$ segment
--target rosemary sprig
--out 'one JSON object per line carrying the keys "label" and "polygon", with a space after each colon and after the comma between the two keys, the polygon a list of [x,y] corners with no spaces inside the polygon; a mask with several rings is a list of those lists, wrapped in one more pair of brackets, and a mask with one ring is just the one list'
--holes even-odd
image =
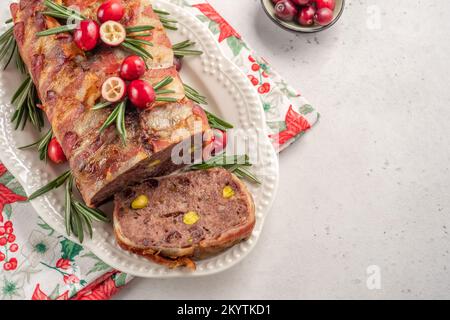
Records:
{"label": "rosemary sprig", "polygon": [[165,28],[169,30],[178,30],[177,26],[176,25],[177,21],[172,19],[167,18],[167,17],[169,14],[165,12],[163,13],[165,14],[158,14],[158,15],[163,26]]}
{"label": "rosemary sprig", "polygon": [[55,34],[57,34],[65,32],[69,32],[74,30],[78,27],[77,26],[76,24],[68,24],[70,25],[65,25],[49,29],[39,32],[36,35],[39,37],[47,36]]}
{"label": "rosemary sprig", "polygon": [[126,37],[125,41],[126,41],[136,46],[145,45],[149,46],[153,46],[153,43],[150,42],[146,40],[132,38]]}
{"label": "rosemary sprig", "polygon": [[105,121],[101,128],[100,127],[100,132],[102,132],[112,124],[116,121],[117,115],[119,111],[119,106],[116,106],[112,113],[111,113]]}
{"label": "rosemary sprig", "polygon": [[48,11],[44,11],[43,14],[50,13],[57,15],[55,14],[57,14],[61,16],[56,18],[68,19],[71,18],[79,20],[83,20],[87,18],[79,12],[65,6],[61,5],[49,0],[45,0],[44,5],[50,10]]}
{"label": "rosemary sprig", "polygon": [[15,56],[16,65],[20,72],[24,73],[25,69],[24,65],[19,53],[16,41],[14,37],[13,26],[9,27],[0,37],[0,62],[4,62],[3,69],[4,71],[10,64]]}
{"label": "rosemary sprig", "polygon": [[163,10],[157,9],[153,9],[153,10],[159,17],[161,22],[166,29],[173,30],[178,30],[178,29],[174,23],[177,23],[177,21],[172,19],[168,19],[168,16],[171,14],[168,12]]}
{"label": "rosemary sprig", "polygon": [[88,207],[82,203],[74,199],[71,192],[67,194],[66,190],[66,197],[70,196],[69,197],[70,201],[70,206],[67,206],[68,200],[66,200],[66,210],[65,215],[66,219],[66,231],[69,230],[68,233],[70,236],[70,230],[79,240],[81,244],[84,239],[84,233],[86,229],[91,239],[93,234],[92,225],[92,221],[104,222],[108,222],[109,220],[103,212],[97,209],[93,209]]}
{"label": "rosemary sprig", "polygon": [[98,110],[106,108],[112,105],[112,103],[110,102],[99,102],[101,103],[97,103],[92,109],[93,110]]}
{"label": "rosemary sprig", "polygon": [[160,15],[160,18],[161,22],[166,23],[176,23],[179,21],[172,19],[170,19],[164,16],[162,18]]}
{"label": "rosemary sprig", "polygon": [[157,9],[153,8],[153,10],[156,14],[161,15],[170,15],[170,13],[166,11],[159,9]]}
{"label": "rosemary sprig", "polygon": [[153,85],[154,90],[156,91],[164,87],[173,82],[173,77],[168,76],[166,77],[157,83],[158,84]]}
{"label": "rosemary sprig", "polygon": [[25,150],[30,148],[37,147],[37,149],[39,153],[39,159],[42,161],[47,161],[48,147],[53,135],[53,132],[51,128],[46,134],[37,141],[35,143],[25,146],[18,148],[21,150]]}
{"label": "rosemary sprig", "polygon": [[108,117],[100,129],[100,132],[102,132],[107,128],[114,123],[116,124],[116,129],[119,134],[121,137],[124,144],[126,143],[127,133],[126,135],[125,118],[125,113],[127,101],[127,98],[119,103]]}
{"label": "rosemary sprig", "polygon": [[[67,20],[71,19],[82,20],[87,19],[81,13],[69,8],[49,0],[45,0],[44,3],[48,10],[42,12],[44,15],[53,17],[58,19]],[[65,32],[69,32],[75,30],[78,24],[69,24],[42,31],[37,33],[37,36],[42,37]]]}
{"label": "rosemary sprig", "polygon": [[154,26],[148,25],[140,25],[142,26],[137,26],[127,27],[126,29],[127,35],[131,36],[135,36],[131,34],[145,31],[149,31],[154,29]]}
{"label": "rosemary sprig", "polygon": [[67,20],[69,17],[66,15],[56,11],[43,11],[42,13],[43,15],[53,17],[53,18]]}
{"label": "rosemary sprig", "polygon": [[13,30],[14,30],[12,26],[6,30],[0,37],[0,43],[2,44],[7,40],[9,40],[12,35],[13,37]]}
{"label": "rosemary sprig", "polygon": [[206,110],[204,110],[207,116],[209,124],[211,128],[220,129],[218,130],[226,131],[233,128],[233,125],[220,118],[215,115],[211,113]]}
{"label": "rosemary sprig", "polygon": [[6,19],[5,24],[7,24],[14,22],[13,21],[13,19],[11,18],[7,20]]}
{"label": "rosemary sprig", "polygon": [[248,155],[238,155],[228,156],[224,154],[220,154],[205,161],[199,164],[196,164],[190,167],[191,170],[202,170],[209,169],[217,167],[230,168],[236,165],[247,166],[251,166]]}
{"label": "rosemary sprig", "polygon": [[41,109],[36,106],[38,101],[36,90],[34,85],[30,76],[28,76],[21,85],[13,96],[11,103],[16,106],[16,110],[13,116],[11,121],[15,123],[15,128],[16,130],[21,126],[22,131],[24,129],[29,119],[33,125],[39,130],[44,126],[44,119],[43,114]]}
{"label": "rosemary sprig", "polygon": [[27,72],[27,70],[25,64],[22,59],[22,58],[19,53],[18,47],[16,47],[16,57],[15,59],[16,63],[16,67],[22,74],[26,74]]}
{"label": "rosemary sprig", "polygon": [[189,170],[205,170],[213,168],[221,167],[235,174],[240,178],[246,179],[250,181],[257,184],[261,184],[258,178],[247,169],[247,168],[252,166],[248,155],[244,155],[226,156],[225,154],[221,154],[199,164],[196,164],[189,167]]}
{"label": "rosemary sprig", "polygon": [[194,50],[186,49],[193,46],[197,43],[186,40],[172,46],[172,48],[176,57],[181,58],[185,56],[196,56],[204,54],[202,53],[204,52],[198,50]]}
{"label": "rosemary sprig", "polygon": [[123,143],[126,144],[127,135],[125,123],[125,122],[126,100],[119,104],[119,109],[116,120],[116,128],[118,132],[121,137]]}
{"label": "rosemary sprig", "polygon": [[188,50],[184,49],[186,50],[174,50],[174,52],[175,56],[181,58],[181,57],[190,56],[198,56],[203,54],[203,52],[198,50]]}
{"label": "rosemary sprig", "polygon": [[195,102],[199,104],[207,105],[206,97],[200,94],[198,91],[186,84],[182,85],[184,86],[186,97]]}
{"label": "rosemary sprig", "polygon": [[[213,114],[205,110],[204,110],[207,116],[209,124],[211,128],[215,128],[224,131],[226,131],[233,128],[233,125],[220,118]],[[184,86],[186,97],[199,104],[207,105],[206,97],[200,94],[197,90],[186,84],[182,85]]]}
{"label": "rosemary sprig", "polygon": [[188,47],[192,45],[195,45],[195,42],[191,42],[190,40],[186,40],[181,42],[180,42],[173,45],[172,47],[174,50],[179,49],[183,49]]}
{"label": "rosemary sprig", "polygon": [[153,59],[151,53],[146,50],[143,46],[153,46],[152,42],[142,39],[138,39],[138,37],[143,37],[150,36],[150,33],[146,32],[154,29],[154,27],[150,25],[143,25],[139,26],[126,27],[127,36],[125,40],[121,45],[126,49],[130,50],[144,59],[144,60]]}
{"label": "rosemary sprig", "polygon": [[155,91],[156,95],[168,94],[172,94],[176,92],[174,90],[170,90],[160,89],[161,90],[157,90]]}
{"label": "rosemary sprig", "polygon": [[146,50],[141,46],[133,43],[126,39],[121,45],[123,47],[131,51],[137,55],[143,58],[144,60],[153,59],[153,56]]}
{"label": "rosemary sprig", "polygon": [[244,167],[239,167],[232,171],[236,176],[242,179],[246,179],[252,182],[257,184],[261,184],[260,180],[246,168]]}
{"label": "rosemary sprig", "polygon": [[71,171],[66,171],[66,172],[35,192],[31,194],[28,198],[29,201],[33,200],[53,190],[58,188],[64,184],[71,175]]}
{"label": "rosemary sprig", "polygon": [[65,183],[65,203],[64,216],[66,231],[69,236],[73,233],[78,238],[81,244],[84,240],[84,233],[86,229],[92,239],[92,221],[104,222],[108,222],[109,220],[103,212],[97,209],[93,209],[78,201],[74,198],[73,191],[74,180],[71,171],[67,171],[45,186],[33,193],[27,200],[32,200],[60,187]]}
{"label": "rosemary sprig", "polygon": [[177,102],[178,100],[179,99],[168,97],[161,97],[157,96],[155,99],[155,101],[162,102]]}
{"label": "rosemary sprig", "polygon": [[171,90],[163,90],[164,86],[165,87],[174,81],[173,77],[167,76],[159,82],[153,86],[154,90],[155,90],[156,96],[155,100],[159,102],[176,102],[179,100],[178,99],[170,97],[163,97],[159,95],[175,93],[175,91]]}
{"label": "rosemary sprig", "polygon": [[70,236],[72,228],[71,227],[71,216],[72,210],[71,212],[72,206],[72,198],[73,178],[71,173],[69,178],[68,176],[68,180],[65,187],[65,214],[64,216],[67,235]]}
{"label": "rosemary sprig", "polygon": [[[6,30],[0,37],[0,61],[4,61],[4,71],[8,67],[14,57],[16,62],[16,66],[20,72],[24,74],[26,70],[25,66],[19,53],[16,41],[14,37],[14,30],[12,26]],[[14,20],[10,19],[5,22],[5,24],[9,24]]]}

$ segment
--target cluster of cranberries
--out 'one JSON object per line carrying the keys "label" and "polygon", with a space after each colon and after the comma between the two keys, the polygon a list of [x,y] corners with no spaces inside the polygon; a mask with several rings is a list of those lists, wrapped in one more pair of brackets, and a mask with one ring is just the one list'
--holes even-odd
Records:
{"label": "cluster of cranberries", "polygon": [[[118,22],[122,19],[125,13],[125,9],[121,0],[110,0],[104,2],[99,8],[97,12],[97,17],[101,25],[97,21],[91,20],[83,20],[74,31],[73,35],[75,44],[81,49],[85,51],[89,51],[95,48],[100,40],[107,45],[114,47],[119,45],[126,39],[126,30],[123,25]],[[154,102],[156,97],[155,92],[152,86],[143,80],[137,80],[145,73],[146,67],[145,62],[140,56],[129,56],[124,61],[120,70],[120,77],[112,77],[106,80],[102,86],[102,97],[107,101],[112,103],[120,101],[127,94],[130,101],[138,108],[144,109]],[[55,137],[49,142],[47,154],[50,160],[56,164],[60,164],[67,161],[62,148]],[[125,81],[131,81],[127,87]]]}
{"label": "cluster of cranberries", "polygon": [[7,261],[6,261],[8,252],[14,253],[19,249],[18,245],[15,243],[16,237],[13,232],[14,232],[13,225],[11,221],[7,221],[2,225],[0,227],[0,262],[4,262],[3,267],[5,271],[15,270],[17,267],[17,258],[11,258]]}
{"label": "cluster of cranberries", "polygon": [[277,17],[285,21],[296,21],[303,26],[311,26],[315,23],[325,26],[331,23],[334,17],[334,10],[336,6],[336,0],[272,0],[275,6],[275,12]]}
{"label": "cluster of cranberries", "polygon": [[[102,98],[108,102],[114,103],[120,101],[127,95],[132,104],[139,109],[144,110],[148,108],[156,99],[156,94],[154,89],[151,84],[138,78],[143,76],[146,70],[145,61],[141,57],[134,55],[127,57],[123,62],[120,69],[120,77],[110,77],[102,84]],[[125,81],[130,81],[128,86]]]}
{"label": "cluster of cranberries", "polygon": [[97,21],[91,20],[82,20],[74,32],[74,42],[81,50],[88,51],[94,49],[97,45],[100,38],[104,44],[111,46],[118,46],[126,39],[126,30],[123,25],[117,22],[121,20],[126,12],[121,0],[110,0],[103,3],[99,8],[97,12],[97,17],[101,24],[101,26]]}

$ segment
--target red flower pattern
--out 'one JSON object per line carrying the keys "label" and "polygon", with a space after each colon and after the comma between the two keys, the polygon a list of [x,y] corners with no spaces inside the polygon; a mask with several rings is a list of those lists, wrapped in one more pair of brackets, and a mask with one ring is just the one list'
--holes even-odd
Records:
{"label": "red flower pattern", "polygon": [[56,262],[56,267],[60,269],[65,270],[69,269],[71,265],[70,262],[70,260],[61,258]]}
{"label": "red flower pattern", "polygon": [[63,279],[64,281],[64,283],[69,284],[75,284],[80,282],[80,279],[76,276],[72,274],[70,275],[64,275]]}
{"label": "red flower pattern", "polygon": [[[37,284],[31,299],[34,300],[53,300],[49,298],[48,295],[43,292],[40,288],[40,284]],[[66,291],[55,299],[56,300],[68,300],[69,298],[69,291]]]}
{"label": "red flower pattern", "polygon": [[4,220],[2,213],[3,209],[6,204],[9,204],[14,203],[18,201],[25,201],[26,199],[25,197],[18,195],[13,192],[8,188],[2,184],[0,184],[0,222],[3,222]]}
{"label": "red flower pattern", "polygon": [[117,271],[111,271],[98,279],[83,289],[79,291],[77,295],[71,299],[76,300],[107,300],[111,298],[115,294],[119,291],[113,279],[114,276],[120,272]]}
{"label": "red flower pattern", "polygon": [[0,176],[4,175],[7,171],[6,167],[1,163],[0,164]]}
{"label": "red flower pattern", "polygon": [[231,27],[215,10],[210,4],[207,3],[203,4],[197,4],[192,6],[198,9],[206,16],[213,21],[217,23],[218,23],[220,29],[219,42],[219,43],[228,38],[232,36],[234,36],[239,39],[241,39],[241,37],[234,28]]}

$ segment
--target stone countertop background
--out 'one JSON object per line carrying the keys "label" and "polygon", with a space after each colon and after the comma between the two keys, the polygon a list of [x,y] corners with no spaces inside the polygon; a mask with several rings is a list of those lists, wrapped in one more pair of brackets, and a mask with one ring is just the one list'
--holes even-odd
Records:
{"label": "stone countertop background", "polygon": [[321,33],[309,35],[289,33],[276,27],[263,13],[259,0],[210,0],[213,6],[237,29],[255,50],[261,54],[321,112],[321,122],[297,143],[283,152],[280,158],[281,175],[279,193],[268,218],[258,246],[243,263],[223,273],[205,278],[164,280],[136,279],[114,298],[119,299],[261,299],[407,298],[450,298],[450,237],[450,62],[450,2],[445,0],[401,0],[397,1],[379,0],[347,1],[346,9],[341,19],[333,28]]}

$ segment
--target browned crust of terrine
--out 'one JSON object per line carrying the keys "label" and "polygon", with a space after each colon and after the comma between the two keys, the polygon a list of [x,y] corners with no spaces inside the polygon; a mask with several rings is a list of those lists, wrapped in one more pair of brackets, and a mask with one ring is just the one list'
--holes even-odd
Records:
{"label": "browned crust of terrine", "polygon": [[[215,171],[219,170],[224,171],[231,176],[232,181],[237,185],[239,194],[243,195],[248,209],[246,222],[230,229],[213,239],[205,240],[201,240],[200,242],[187,247],[180,247],[176,248],[143,246],[132,241],[124,235],[119,220],[118,216],[121,206],[116,197],[114,212],[114,230],[118,244],[124,249],[145,257],[156,263],[164,265],[170,268],[186,267],[195,271],[195,263],[192,259],[203,259],[217,254],[233,246],[250,237],[255,225],[255,207],[253,199],[245,184],[234,175],[223,169],[210,169]],[[193,172],[192,174],[199,174],[202,172]]]}
{"label": "browned crust of terrine", "polygon": [[[76,46],[70,33],[62,33],[40,38],[37,33],[60,25],[59,21],[42,13],[46,10],[43,0],[20,0],[20,3],[12,3],[10,7],[14,22],[14,34],[21,57],[26,65],[35,85],[42,104],[42,108],[51,124],[54,135],[59,142],[69,162],[76,184],[85,203],[91,207],[96,207],[108,200],[125,185],[140,182],[147,177],[169,173],[178,168],[170,162],[170,150],[177,144],[210,130],[205,117],[191,101],[185,97],[183,84],[173,63],[174,56],[171,43],[158,16],[153,10],[149,0],[129,0],[123,2],[126,10],[125,16],[121,21],[125,26],[150,25],[155,26],[149,36],[141,39],[151,41],[154,45],[145,47],[154,57],[148,60],[149,69],[142,78],[150,83],[154,84],[170,75],[174,81],[164,88],[174,91],[170,96],[176,99],[176,103],[159,102],[153,105],[151,109],[144,112],[137,112],[127,107],[126,122],[127,140],[125,145],[118,136],[114,124],[103,131],[99,130],[113,109],[93,110],[93,106],[101,99],[101,86],[108,77],[118,76],[120,67],[125,57],[131,53],[118,47],[114,48],[99,46],[87,55]],[[68,6],[73,5],[78,7],[86,18],[96,18],[97,7],[105,0],[65,0],[56,2]],[[154,119],[161,109],[174,110],[174,113],[162,118],[171,124],[167,127],[161,126],[161,122]],[[196,128],[190,124],[199,121],[204,124]],[[176,112],[186,111],[181,115]]]}

